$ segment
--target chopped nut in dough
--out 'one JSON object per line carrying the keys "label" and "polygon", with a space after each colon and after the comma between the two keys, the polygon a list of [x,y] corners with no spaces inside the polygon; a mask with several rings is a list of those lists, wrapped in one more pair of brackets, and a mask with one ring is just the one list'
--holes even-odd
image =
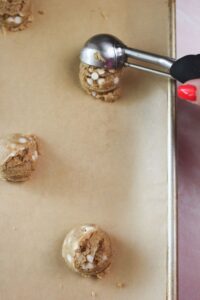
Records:
{"label": "chopped nut in dough", "polygon": [[102,230],[96,225],[89,225],[88,224],[75,228],[68,233],[64,241],[62,249],[62,256],[69,267],[74,271],[79,273],[84,276],[92,276],[100,278],[103,273],[110,267],[112,255],[111,241],[107,233]]}
{"label": "chopped nut in dough", "polygon": [[1,179],[13,182],[21,182],[25,181],[29,179],[36,166],[39,155],[38,145],[37,138],[33,135],[12,134],[6,137],[0,139],[0,179]]}
{"label": "chopped nut in dough", "polygon": [[28,26],[32,21],[32,17],[31,0],[0,0],[0,27],[5,29],[9,31],[17,31],[22,30],[28,27]]}

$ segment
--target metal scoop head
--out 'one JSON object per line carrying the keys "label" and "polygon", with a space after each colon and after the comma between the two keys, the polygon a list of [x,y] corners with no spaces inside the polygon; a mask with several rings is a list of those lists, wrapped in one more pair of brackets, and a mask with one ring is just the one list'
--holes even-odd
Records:
{"label": "metal scoop head", "polygon": [[125,52],[125,46],[120,40],[113,36],[108,34],[99,34],[90,38],[85,44],[82,50],[80,55],[80,59],[83,63],[97,67],[102,68],[109,69],[113,69],[122,68],[124,65],[127,59]]}

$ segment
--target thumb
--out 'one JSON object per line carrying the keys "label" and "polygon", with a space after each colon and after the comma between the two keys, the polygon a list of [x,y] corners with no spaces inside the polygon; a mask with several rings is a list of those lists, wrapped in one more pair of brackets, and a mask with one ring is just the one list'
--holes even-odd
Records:
{"label": "thumb", "polygon": [[196,79],[188,81],[182,85],[179,86],[177,90],[177,93],[178,97],[182,99],[198,105],[200,105],[200,79]]}

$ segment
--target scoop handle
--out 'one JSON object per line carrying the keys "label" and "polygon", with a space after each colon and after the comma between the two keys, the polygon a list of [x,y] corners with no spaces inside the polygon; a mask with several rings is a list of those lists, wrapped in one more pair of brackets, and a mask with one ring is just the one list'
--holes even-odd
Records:
{"label": "scoop handle", "polygon": [[169,71],[175,60],[172,58],[156,54],[139,50],[137,49],[125,47],[124,50],[124,52],[126,56],[143,62],[147,62],[153,64],[157,66],[160,66],[165,68]]}
{"label": "scoop handle", "polygon": [[184,83],[189,80],[200,78],[200,54],[196,54],[198,55],[188,55],[181,58],[174,62],[171,68],[170,69],[170,73],[172,76],[174,78],[182,83]]}

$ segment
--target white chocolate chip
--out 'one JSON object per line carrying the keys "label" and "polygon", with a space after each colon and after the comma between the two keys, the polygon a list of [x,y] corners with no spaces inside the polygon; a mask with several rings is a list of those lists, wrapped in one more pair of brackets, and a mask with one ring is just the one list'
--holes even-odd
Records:
{"label": "white chocolate chip", "polygon": [[38,151],[35,151],[34,154],[37,159],[38,157]]}
{"label": "white chocolate chip", "polygon": [[22,137],[20,138],[19,139],[19,143],[23,143],[21,144],[27,143],[27,139]]}
{"label": "white chocolate chip", "polygon": [[87,81],[88,85],[93,85],[93,80],[91,78],[87,78]]}
{"label": "white chocolate chip", "polygon": [[115,78],[114,79],[114,84],[118,84],[119,82],[119,78],[117,77]]}
{"label": "white chocolate chip", "polygon": [[94,259],[94,256],[90,255],[87,255],[87,260],[89,263],[93,263]]}
{"label": "white chocolate chip", "polygon": [[97,94],[94,90],[92,93],[93,98],[94,96],[95,98]]}
{"label": "white chocolate chip", "polygon": [[85,225],[81,227],[81,230],[85,232],[94,231],[95,229],[95,227],[91,225]]}
{"label": "white chocolate chip", "polygon": [[105,79],[103,78],[99,78],[98,80],[98,84],[101,85],[103,85],[105,83]]}
{"label": "white chocolate chip", "polygon": [[22,23],[22,18],[20,16],[16,16],[14,19],[15,24],[19,25],[20,24]]}
{"label": "white chocolate chip", "polygon": [[85,268],[90,270],[94,268],[93,264],[91,263],[87,263],[85,266]]}
{"label": "white chocolate chip", "polygon": [[7,23],[13,23],[14,22],[14,18],[12,17],[8,17],[6,20]]}
{"label": "white chocolate chip", "polygon": [[105,74],[105,70],[103,69],[97,69],[98,74],[101,75]]}
{"label": "white chocolate chip", "polygon": [[115,73],[115,69],[109,69],[108,71],[111,73]]}
{"label": "white chocolate chip", "polygon": [[82,265],[82,269],[85,270],[92,270],[94,267],[95,266],[91,263],[86,263]]}
{"label": "white chocolate chip", "polygon": [[91,77],[93,80],[97,80],[99,77],[98,73],[97,72],[93,72],[91,76]]}
{"label": "white chocolate chip", "polygon": [[35,161],[38,159],[38,152],[36,150],[32,156],[32,160]]}

